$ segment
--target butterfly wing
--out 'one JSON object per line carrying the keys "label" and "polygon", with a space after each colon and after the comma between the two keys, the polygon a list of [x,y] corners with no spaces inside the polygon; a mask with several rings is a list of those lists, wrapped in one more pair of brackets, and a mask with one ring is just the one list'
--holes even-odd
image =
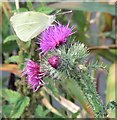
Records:
{"label": "butterfly wing", "polygon": [[50,26],[55,19],[55,17],[50,15],[51,16],[42,13],[30,11],[29,12],[25,12],[16,14],[12,16],[10,20],[13,27],[17,35],[21,40],[25,42],[30,40],[35,37],[43,31]]}

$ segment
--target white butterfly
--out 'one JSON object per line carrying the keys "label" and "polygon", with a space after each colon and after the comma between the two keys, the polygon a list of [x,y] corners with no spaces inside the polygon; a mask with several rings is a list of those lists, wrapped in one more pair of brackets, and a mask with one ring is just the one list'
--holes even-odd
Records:
{"label": "white butterfly", "polygon": [[35,37],[47,28],[55,21],[55,15],[47,15],[39,12],[29,11],[27,12],[18,13],[14,15],[10,18],[10,20],[15,32],[16,32],[16,34],[19,38],[21,40],[25,42],[29,41],[30,40]]}

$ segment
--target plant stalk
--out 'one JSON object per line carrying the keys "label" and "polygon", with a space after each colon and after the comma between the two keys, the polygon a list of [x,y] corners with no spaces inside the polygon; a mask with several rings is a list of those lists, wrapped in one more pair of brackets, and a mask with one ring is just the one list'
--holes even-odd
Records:
{"label": "plant stalk", "polygon": [[93,111],[95,115],[95,118],[105,118],[107,115],[107,113],[104,105],[101,99],[97,93],[96,90],[94,83],[91,81],[91,75],[86,72],[87,71],[83,72],[85,71],[80,71],[80,77],[77,72],[73,72],[78,70],[73,70],[71,73],[71,77],[75,79],[81,88],[82,92],[84,93],[85,97],[88,101],[90,105],[91,106]]}

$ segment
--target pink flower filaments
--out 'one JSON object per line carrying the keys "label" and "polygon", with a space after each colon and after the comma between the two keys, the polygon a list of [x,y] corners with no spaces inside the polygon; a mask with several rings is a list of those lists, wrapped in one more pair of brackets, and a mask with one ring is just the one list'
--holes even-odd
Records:
{"label": "pink flower filaments", "polygon": [[42,78],[45,76],[45,73],[41,71],[41,69],[39,65],[33,61],[32,60],[28,60],[26,63],[26,67],[24,69],[22,73],[22,76],[27,75],[27,81],[30,86],[33,90],[35,92],[42,86],[45,84],[46,84],[43,80]]}
{"label": "pink flower filaments", "polygon": [[73,25],[70,29],[69,25],[70,23],[69,21],[68,24],[66,26],[59,23],[57,25],[53,26],[51,26],[43,32],[42,33],[39,39],[38,37],[38,41],[39,40],[38,44],[40,44],[40,48],[38,48],[42,50],[42,53],[46,54],[49,50],[53,50],[52,51],[56,48],[65,43],[66,43],[67,39],[70,35],[75,34],[73,33],[76,33],[71,31],[75,28],[74,27]]}

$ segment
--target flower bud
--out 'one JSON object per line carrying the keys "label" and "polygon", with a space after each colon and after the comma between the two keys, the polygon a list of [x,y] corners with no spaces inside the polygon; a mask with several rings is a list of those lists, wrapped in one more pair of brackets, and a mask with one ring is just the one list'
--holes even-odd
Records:
{"label": "flower bud", "polygon": [[51,57],[50,57],[48,61],[51,66],[56,69],[60,66],[61,62],[61,58],[58,56],[53,56]]}

